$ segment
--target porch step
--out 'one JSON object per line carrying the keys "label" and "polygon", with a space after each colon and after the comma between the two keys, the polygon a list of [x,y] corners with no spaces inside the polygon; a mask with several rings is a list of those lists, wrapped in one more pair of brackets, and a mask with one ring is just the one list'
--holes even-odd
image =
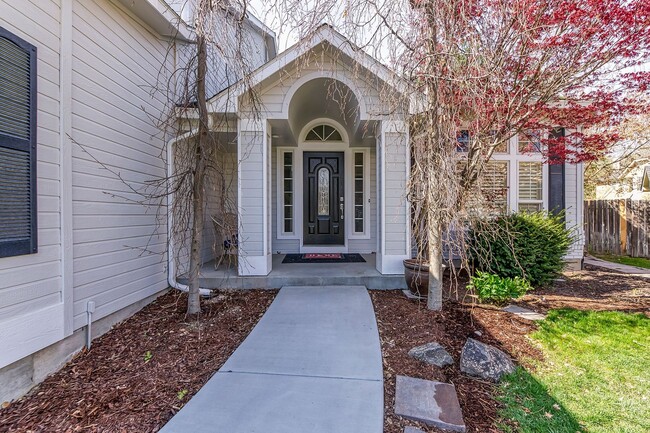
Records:
{"label": "porch step", "polygon": [[[257,276],[243,277],[230,275],[228,276],[205,276],[200,279],[200,284],[202,288],[214,289],[218,288],[223,289],[277,289],[287,286],[364,286],[369,289],[376,290],[406,289],[406,284],[403,275],[388,275],[366,276],[344,275],[314,276],[308,276],[298,275],[292,276],[288,275],[278,276]],[[179,282],[183,284],[187,283],[187,278],[179,278]]]}
{"label": "porch step", "polygon": [[[238,276],[236,266],[227,267],[222,265],[216,270],[213,262],[205,263],[201,271],[202,277],[200,281],[201,287],[211,289],[221,288],[226,289],[277,289],[287,286],[364,286],[370,290],[406,289],[404,275],[385,275],[378,272],[376,268],[376,256],[372,254],[362,254],[366,262],[348,263],[283,263],[284,254],[277,254],[272,256],[272,270],[267,276],[252,276],[244,277]],[[180,277],[179,282],[186,283],[188,279]]]}

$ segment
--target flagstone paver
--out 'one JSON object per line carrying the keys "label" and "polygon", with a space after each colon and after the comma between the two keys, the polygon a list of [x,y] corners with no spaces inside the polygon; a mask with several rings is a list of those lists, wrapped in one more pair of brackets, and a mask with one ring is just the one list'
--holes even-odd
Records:
{"label": "flagstone paver", "polygon": [[459,432],[465,432],[465,427],[460,406],[454,385],[404,376],[396,376],[395,414],[401,416],[418,421],[423,422],[428,425]]}

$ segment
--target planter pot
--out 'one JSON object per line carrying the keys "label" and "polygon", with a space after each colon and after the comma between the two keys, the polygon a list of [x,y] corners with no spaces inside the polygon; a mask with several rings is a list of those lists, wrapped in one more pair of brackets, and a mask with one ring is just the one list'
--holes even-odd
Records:
{"label": "planter pot", "polygon": [[426,299],[428,295],[429,273],[429,268],[428,263],[417,259],[407,259],[403,261],[405,278],[407,286],[412,295],[415,296]]}

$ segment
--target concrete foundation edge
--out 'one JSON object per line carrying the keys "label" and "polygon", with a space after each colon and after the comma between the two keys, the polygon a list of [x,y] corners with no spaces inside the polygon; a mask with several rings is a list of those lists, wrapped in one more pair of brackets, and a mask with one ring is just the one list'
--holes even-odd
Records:
{"label": "concrete foundation edge", "polygon": [[[53,373],[60,369],[77,353],[85,346],[86,338],[86,327],[82,327],[69,336],[49,346],[0,369],[0,403],[13,401],[23,396]],[[160,296],[167,293],[169,288],[157,293],[96,321],[92,323],[93,339],[97,338],[111,330],[115,325],[127,319]]]}

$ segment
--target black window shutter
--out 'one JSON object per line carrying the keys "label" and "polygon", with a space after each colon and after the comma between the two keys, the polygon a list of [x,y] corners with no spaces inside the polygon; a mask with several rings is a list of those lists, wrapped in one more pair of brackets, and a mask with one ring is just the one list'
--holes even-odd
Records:
{"label": "black window shutter", "polygon": [[0,26],[0,257],[37,253],[36,161],[36,48]]}
{"label": "black window shutter", "polygon": [[[554,162],[551,160],[549,166],[549,211],[555,214],[558,214],[564,211],[566,206],[565,197],[565,163]],[[564,128],[557,128],[550,132],[551,138],[557,138],[566,136]]]}

